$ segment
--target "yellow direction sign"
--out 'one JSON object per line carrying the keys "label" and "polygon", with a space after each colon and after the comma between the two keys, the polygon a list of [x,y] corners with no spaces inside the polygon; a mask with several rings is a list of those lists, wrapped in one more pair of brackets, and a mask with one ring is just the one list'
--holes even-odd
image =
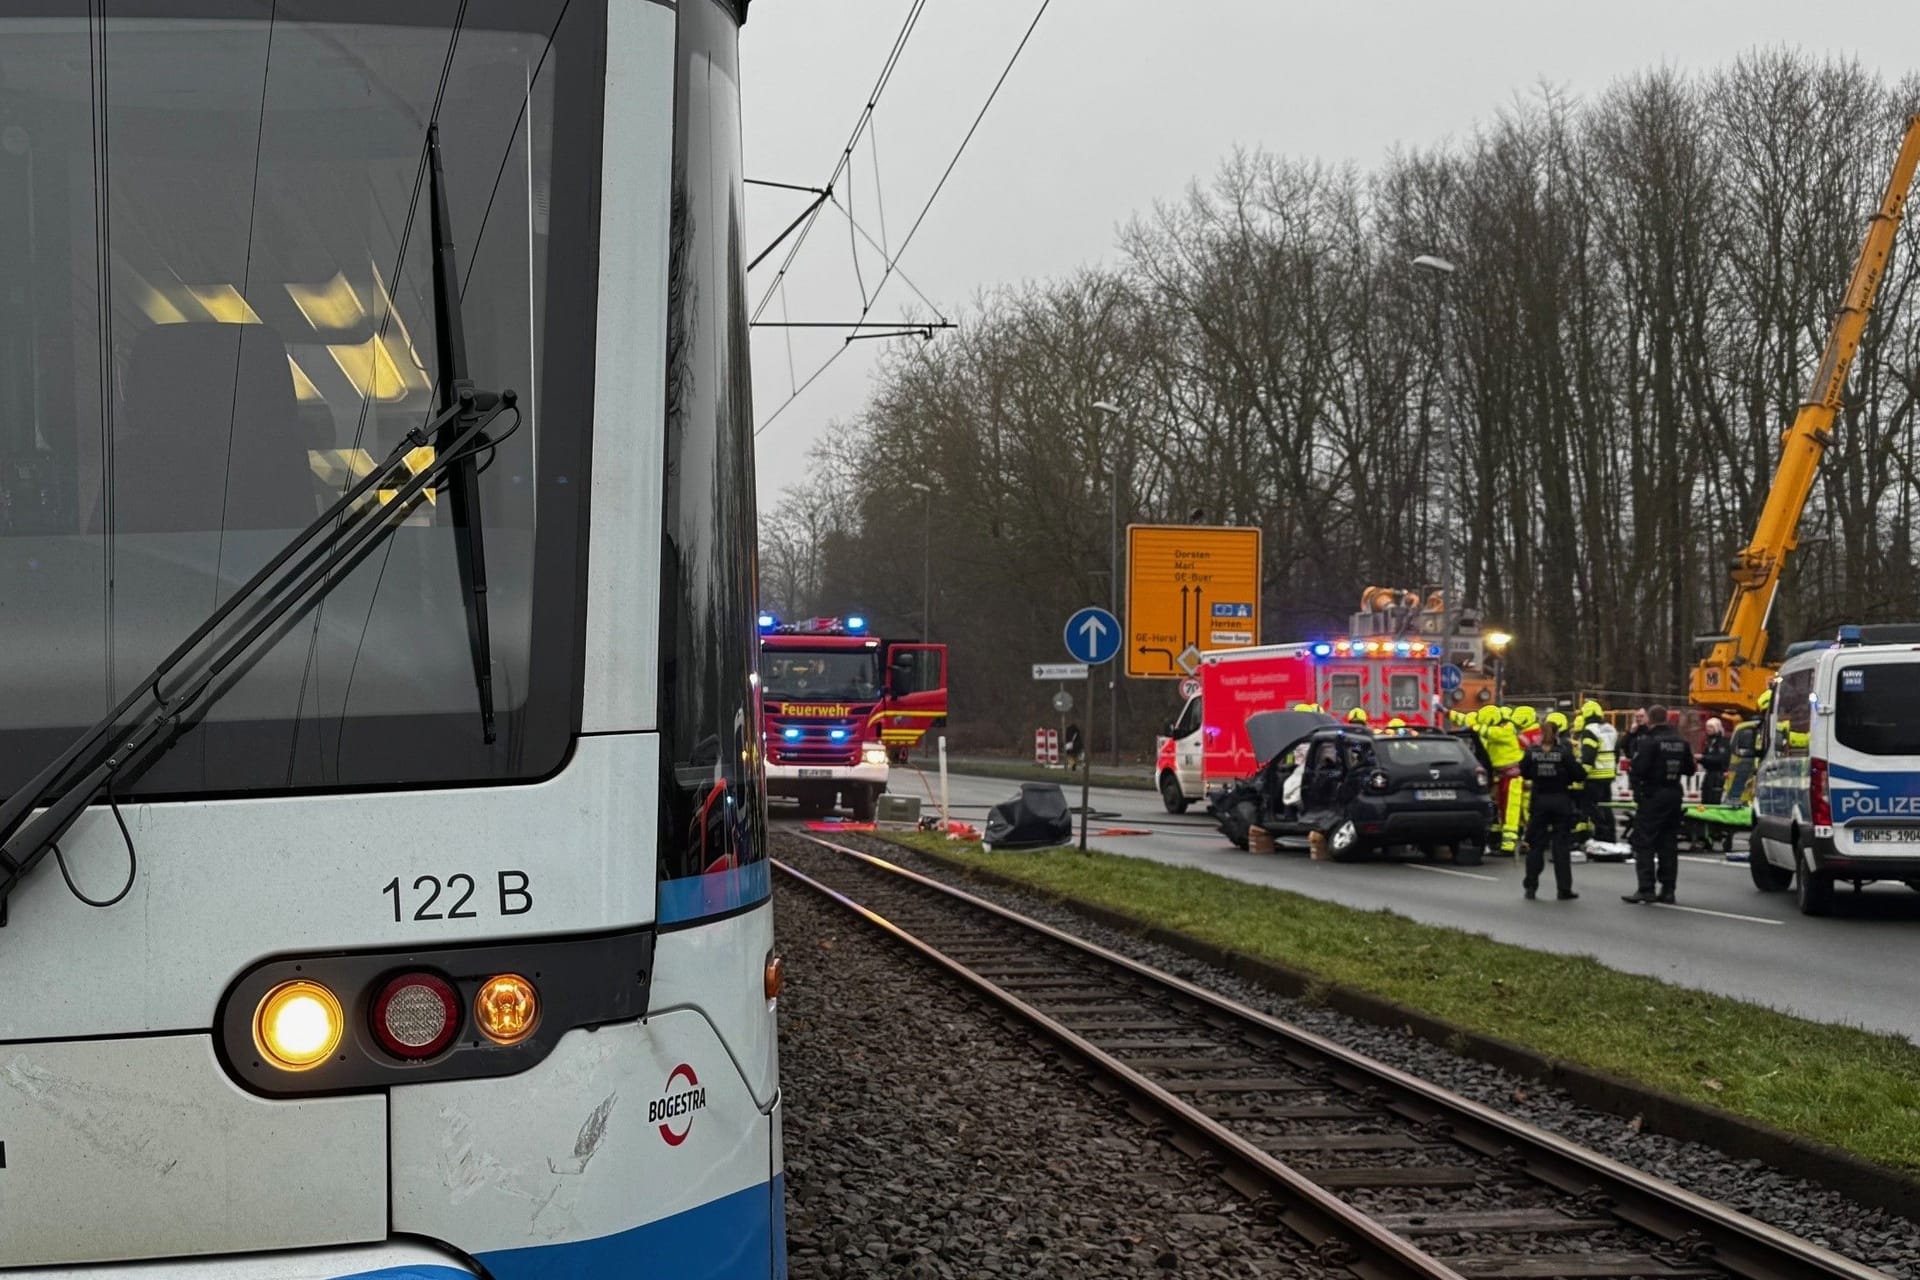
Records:
{"label": "yellow direction sign", "polygon": [[1194,673],[1204,651],[1252,646],[1259,643],[1261,560],[1261,530],[1241,527],[1129,525],[1124,657],[1128,677],[1180,678]]}

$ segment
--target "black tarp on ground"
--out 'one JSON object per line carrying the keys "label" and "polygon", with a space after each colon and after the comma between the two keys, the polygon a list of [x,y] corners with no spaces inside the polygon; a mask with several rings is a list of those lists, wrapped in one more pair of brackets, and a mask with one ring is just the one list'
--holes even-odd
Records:
{"label": "black tarp on ground", "polygon": [[1062,787],[1051,783],[1023,783],[1019,797],[994,806],[987,819],[983,834],[983,843],[995,849],[1037,848],[1065,843],[1072,839],[1072,819]]}

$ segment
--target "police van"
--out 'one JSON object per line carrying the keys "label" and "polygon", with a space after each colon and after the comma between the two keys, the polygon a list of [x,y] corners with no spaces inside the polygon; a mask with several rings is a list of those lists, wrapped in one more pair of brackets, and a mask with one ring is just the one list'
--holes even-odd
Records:
{"label": "police van", "polygon": [[1795,888],[1803,913],[1823,916],[1833,909],[1836,884],[1895,880],[1920,890],[1920,624],[1842,627],[1836,642],[1789,655],[1774,682],[1771,708],[1764,714],[1765,743],[1756,778],[1750,868],[1756,887],[1769,893]]}

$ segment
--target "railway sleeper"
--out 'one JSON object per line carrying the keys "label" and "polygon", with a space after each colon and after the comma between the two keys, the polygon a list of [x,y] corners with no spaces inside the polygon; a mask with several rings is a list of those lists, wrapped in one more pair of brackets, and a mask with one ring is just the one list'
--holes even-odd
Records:
{"label": "railway sleeper", "polygon": [[1374,1215],[1377,1222],[1398,1234],[1412,1237],[1450,1235],[1466,1232],[1506,1232],[1532,1234],[1586,1233],[1619,1229],[1620,1223],[1611,1217],[1574,1216],[1552,1207],[1485,1211],[1402,1213]]}
{"label": "railway sleeper", "polygon": [[1517,1255],[1485,1254],[1444,1257],[1444,1263],[1469,1280],[1603,1280],[1641,1277],[1650,1280],[1690,1277],[1724,1277],[1724,1270],[1692,1263],[1672,1263],[1643,1253],[1607,1251],[1603,1252]]}

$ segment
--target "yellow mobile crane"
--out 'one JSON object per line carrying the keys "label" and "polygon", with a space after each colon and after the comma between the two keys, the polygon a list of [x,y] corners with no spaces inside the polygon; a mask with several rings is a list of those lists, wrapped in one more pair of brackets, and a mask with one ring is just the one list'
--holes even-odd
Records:
{"label": "yellow mobile crane", "polygon": [[1799,521],[1841,404],[1841,397],[1886,267],[1920,157],[1920,114],[1911,117],[1879,211],[1871,218],[1866,238],[1808,399],[1786,433],[1773,482],[1752,540],[1731,566],[1734,590],[1719,634],[1699,638],[1712,649],[1693,671],[1690,694],[1694,705],[1751,715],[1776,669],[1767,662],[1768,624],[1786,555],[1797,546]]}

